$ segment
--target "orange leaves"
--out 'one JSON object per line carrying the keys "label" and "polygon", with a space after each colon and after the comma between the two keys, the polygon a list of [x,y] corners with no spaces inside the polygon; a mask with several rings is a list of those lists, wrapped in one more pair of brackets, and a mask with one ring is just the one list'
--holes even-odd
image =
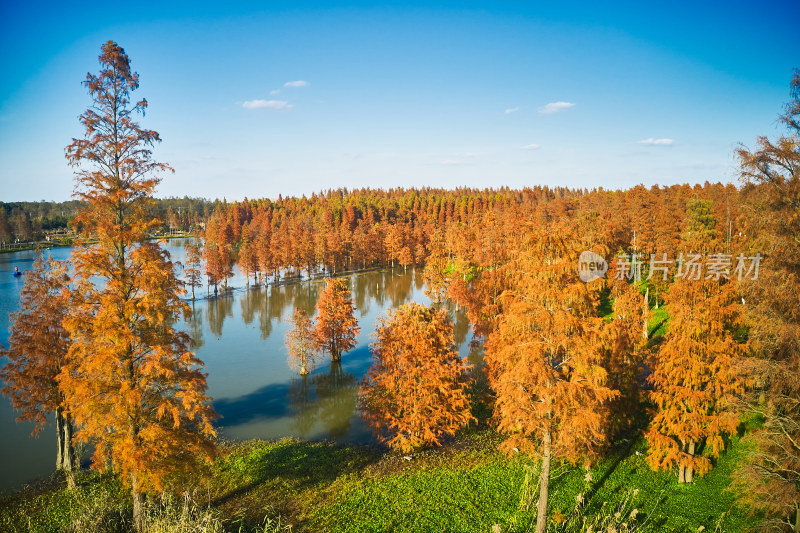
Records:
{"label": "orange leaves", "polygon": [[285,341],[289,354],[289,365],[298,369],[301,375],[306,375],[313,368],[317,354],[319,349],[314,339],[313,323],[304,311],[297,308],[291,320],[293,326],[287,333]]}
{"label": "orange leaves", "polygon": [[18,420],[35,421],[34,434],[38,433],[47,421],[47,415],[61,406],[63,396],[56,378],[60,372],[70,345],[69,335],[62,324],[69,311],[71,297],[66,265],[50,258],[46,260],[41,255],[34,263],[33,268],[26,276],[20,299],[20,310],[11,315],[11,329],[8,348],[0,350],[0,357],[6,356],[8,360],[0,370],[0,378],[5,382],[1,392],[9,397],[14,408],[20,412]]}
{"label": "orange leaves", "polygon": [[667,298],[671,320],[666,338],[653,357],[653,372],[648,378],[653,387],[650,397],[656,407],[647,436],[650,446],[648,457],[653,467],[663,469],[677,466],[680,481],[691,481],[693,474],[704,475],[712,466],[707,457],[700,457],[700,447],[705,446],[713,457],[717,457],[721,449],[721,435],[733,433],[739,422],[738,412],[733,408],[736,397],[743,392],[743,383],[736,371],[739,361],[745,354],[746,346],[734,338],[734,329],[742,324],[741,309],[732,282],[709,280],[696,281],[679,279],[671,287]]}
{"label": "orange leaves", "polygon": [[389,312],[388,316],[381,320],[376,331],[376,341],[372,348],[374,360],[362,385],[360,394],[365,420],[388,445],[407,453],[426,445],[439,445],[442,437],[453,434],[473,419],[466,389],[469,365],[462,361],[454,350],[453,327],[445,310],[436,310],[411,303]]}
{"label": "orange leaves", "polygon": [[314,330],[314,337],[319,348],[328,352],[331,356],[332,361],[339,361],[343,352],[351,350],[355,345],[355,338],[360,330],[355,314],[355,310],[349,289],[344,279],[338,278],[336,279],[326,279],[326,287],[322,292],[316,305],[317,313],[317,321]]}
{"label": "orange leaves", "polygon": [[595,345],[600,323],[594,316],[595,300],[594,289],[578,280],[576,271],[577,251],[570,247],[568,228],[556,232],[528,227],[529,235],[511,263],[511,288],[502,296],[503,310],[496,329],[489,336],[486,346],[486,359],[489,382],[496,394],[495,416],[500,430],[507,435],[506,447],[519,449],[529,453],[539,453],[536,444],[545,434],[552,435],[553,456],[573,460],[595,458],[605,440],[605,418],[601,407],[619,394],[606,386],[606,371],[602,367]]}
{"label": "orange leaves", "polygon": [[104,44],[100,62],[104,69],[98,76],[89,75],[88,83],[95,105],[81,117],[88,139],[73,142],[66,155],[72,165],[86,164],[92,169],[77,171],[78,195],[89,203],[76,219],[81,228],[97,237],[98,244],[78,247],[72,252],[79,292],[72,315],[64,322],[74,341],[59,379],[78,426],[77,438],[97,442],[93,466],[103,468],[108,464],[133,486],[135,500],[142,492],[161,490],[167,478],[212,457],[214,431],[211,422],[215,416],[205,393],[206,383],[200,362],[188,349],[191,338],[173,327],[181,317],[190,315],[188,306],[181,301],[182,285],[177,279],[169,255],[158,244],[144,240],[156,222],[146,213],[157,181],[153,173],[170,167],[151,161],[149,147],[160,139],[156,132],[142,129],[129,118],[132,112],[144,112],[146,100],[129,109],[129,92],[138,87],[138,76],[131,73],[127,56],[114,42]]}

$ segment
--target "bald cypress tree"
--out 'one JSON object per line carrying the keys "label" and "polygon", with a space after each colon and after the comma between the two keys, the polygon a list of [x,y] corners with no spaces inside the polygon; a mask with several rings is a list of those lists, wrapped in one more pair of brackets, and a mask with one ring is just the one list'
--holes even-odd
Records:
{"label": "bald cypress tree", "polygon": [[596,347],[601,320],[595,317],[597,297],[593,286],[580,281],[577,276],[578,238],[569,228],[529,227],[509,267],[510,288],[501,295],[503,312],[499,317],[496,328],[488,337],[485,350],[489,383],[496,395],[495,415],[500,431],[507,435],[503,447],[509,451],[515,449],[542,459],[536,533],[544,533],[547,524],[551,464],[555,460],[592,462],[604,447],[607,435],[605,405],[619,394],[606,385],[607,373],[601,364],[600,354]]}
{"label": "bald cypress tree", "polygon": [[454,348],[453,326],[445,311],[410,303],[388,313],[387,317],[380,320],[376,332],[376,341],[372,347],[374,361],[361,387],[360,396],[365,419],[377,434],[392,447],[407,453],[428,445],[439,445],[444,436],[453,434],[473,419],[467,390],[469,365],[464,362]]}
{"label": "bald cypress tree", "polygon": [[214,430],[211,424],[214,415],[205,392],[207,379],[200,369],[202,363],[189,351],[190,336],[176,329],[176,322],[191,313],[181,298],[183,291],[168,252],[148,239],[150,231],[160,223],[148,214],[159,173],[171,169],[165,164],[152,161],[151,147],[161,139],[156,131],[144,129],[133,119],[137,113],[143,114],[148,101],[131,102],[130,93],[139,87],[139,75],[131,71],[129,58],[120,46],[110,40],[101,47],[99,75],[88,74],[85,83],[92,97],[92,106],[80,116],[86,138],[76,139],[65,149],[68,162],[76,168],[76,196],[86,203],[74,222],[84,233],[72,255],[77,287],[73,313],[64,321],[73,341],[59,379],[76,426],[78,439],[94,442],[93,467],[103,470],[110,468],[131,488],[135,528],[143,528],[143,494],[161,491],[171,475],[186,470],[212,456]]}
{"label": "bald cypress tree", "polygon": [[65,472],[69,487],[74,487],[74,470],[78,467],[72,442],[73,424],[72,415],[66,403],[63,387],[58,380],[71,344],[68,332],[62,323],[69,315],[72,296],[69,286],[69,278],[66,264],[39,256],[35,261],[32,270],[26,272],[25,281],[20,297],[20,310],[11,315],[11,328],[8,348],[0,350],[0,357],[6,356],[8,360],[0,370],[0,378],[4,383],[2,393],[9,397],[14,408],[19,411],[18,421],[30,421],[34,423],[33,434],[38,434],[48,422],[48,415],[55,414],[57,441],[57,469]]}

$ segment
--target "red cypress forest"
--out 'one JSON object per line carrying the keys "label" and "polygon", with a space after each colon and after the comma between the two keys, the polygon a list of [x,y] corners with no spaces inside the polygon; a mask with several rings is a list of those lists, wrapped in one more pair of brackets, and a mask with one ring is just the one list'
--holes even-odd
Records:
{"label": "red cypress forest", "polygon": [[[778,140],[759,138],[755,149],[737,149],[741,183],[582,189],[537,186],[521,189],[335,189],[298,197],[216,202],[194,229],[203,244],[189,243],[183,275],[161,243],[150,239],[155,227],[177,223],[157,214],[153,194],[168,166],[153,159],[159,134],[138,124],[149,102],[132,98],[140,83],[124,50],[111,40],[102,46],[99,72],[85,78],[92,104],[78,119],[85,133],[66,148],[67,161],[73,166],[80,209],[72,224],[80,234],[68,266],[40,259],[25,284],[2,367],[3,388],[22,418],[43,426],[53,412],[58,428],[58,465],[74,495],[82,475],[72,447],[79,443],[92,446],[91,463],[126,491],[122,522],[135,531],[150,530],[160,501],[183,497],[185,518],[201,514],[220,531],[255,525],[281,530],[281,516],[301,530],[373,530],[656,531],[679,527],[658,509],[689,505],[681,494],[709,494],[730,504],[698,527],[800,531],[800,266],[800,72],[794,74]],[[284,402],[309,403],[308,385],[319,379],[320,418],[333,416],[324,407],[356,399],[345,395],[348,359],[358,353],[359,305],[347,278],[369,270],[400,277],[418,272],[428,301],[399,306],[377,320],[369,362],[359,393],[358,408],[368,428],[388,448],[299,441],[228,443],[218,437],[203,365],[183,324],[191,324],[190,300],[206,277],[210,314],[223,308],[237,289],[250,293],[291,284],[320,289],[314,309],[266,317],[290,324],[285,342],[292,366],[303,376]],[[640,492],[635,486],[616,485],[617,501],[609,506],[595,499],[617,470],[630,467],[630,480],[650,480],[643,511],[633,505]],[[467,320],[477,360],[468,362],[456,349],[454,320]],[[425,513],[392,506],[420,493],[437,502]],[[331,356],[330,373],[313,366],[319,351]],[[443,522],[463,513],[484,523]],[[246,287],[228,283],[238,268]],[[407,515],[384,517],[385,508]],[[657,495],[671,491],[676,504]]]}

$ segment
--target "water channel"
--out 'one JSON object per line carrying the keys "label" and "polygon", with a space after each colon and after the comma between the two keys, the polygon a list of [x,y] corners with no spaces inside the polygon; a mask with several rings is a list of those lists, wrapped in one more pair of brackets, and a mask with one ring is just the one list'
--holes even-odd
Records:
{"label": "water channel", "polygon": [[[297,307],[312,315],[324,280],[272,284],[266,287],[247,287],[244,277],[238,273],[228,281],[233,290],[227,296],[207,297],[207,286],[196,289],[197,300],[192,304],[194,315],[183,327],[195,338],[195,350],[208,372],[208,392],[220,417],[218,422],[220,437],[227,439],[273,439],[289,436],[312,440],[323,439],[359,443],[372,442],[373,437],[363,423],[357,409],[358,385],[372,361],[369,347],[377,318],[388,310],[412,301],[428,304],[420,271],[398,269],[370,271],[348,275],[361,331],[358,336],[356,348],[343,356],[341,365],[334,365],[324,358],[306,378],[289,368],[284,340],[288,327],[288,319]],[[52,474],[55,463],[55,433],[51,424],[36,437],[31,437],[32,424],[15,422],[16,415],[7,397],[0,398],[0,493],[16,489],[26,482]],[[15,265],[23,272],[31,269],[37,253],[26,251],[0,255],[0,344],[7,345],[9,317],[19,306],[19,295],[26,276],[12,276]],[[477,361],[480,356],[477,350],[470,350],[471,331],[463,313],[451,312],[455,323],[455,338],[461,355]],[[174,260],[181,261],[184,255],[182,238],[165,243]],[[55,248],[44,252],[59,260],[68,260],[71,249]]]}

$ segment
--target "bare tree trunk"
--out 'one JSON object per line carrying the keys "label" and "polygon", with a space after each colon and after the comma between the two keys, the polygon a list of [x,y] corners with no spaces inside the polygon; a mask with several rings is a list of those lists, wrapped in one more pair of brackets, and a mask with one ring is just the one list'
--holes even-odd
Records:
{"label": "bare tree trunk", "polygon": [[65,449],[64,444],[64,437],[63,426],[64,422],[63,415],[63,408],[57,406],[55,414],[55,418],[57,437],[57,452],[56,469],[61,471],[64,467],[65,460],[64,453]]}
{"label": "bare tree trunk", "polygon": [[[685,483],[686,467],[684,464],[680,463],[678,465],[678,483]],[[685,451],[686,445],[684,441],[681,441],[681,451]]]}
{"label": "bare tree trunk", "polygon": [[64,437],[64,469],[68,488],[72,489],[76,487],[75,476],[75,471],[79,469],[79,466],[72,441],[73,429],[73,423],[71,415],[68,412],[64,417],[63,433]]}
{"label": "bare tree trunk", "polygon": [[[687,466],[685,480],[688,484],[689,483],[693,482],[693,466]],[[694,440],[690,440],[688,448],[688,454],[693,457],[695,453],[695,447],[696,445]]]}
{"label": "bare tree trunk", "polygon": [[542,467],[540,477],[540,490],[539,499],[537,505],[537,519],[535,533],[545,533],[547,522],[547,514],[549,495],[549,482],[551,463],[551,434],[548,429],[544,434],[543,441],[543,452]]}
{"label": "bare tree trunk", "polygon": [[138,480],[135,474],[131,474],[133,509],[133,520],[134,532],[143,533],[145,524],[144,524],[143,501],[143,495],[140,491],[139,488]]}

